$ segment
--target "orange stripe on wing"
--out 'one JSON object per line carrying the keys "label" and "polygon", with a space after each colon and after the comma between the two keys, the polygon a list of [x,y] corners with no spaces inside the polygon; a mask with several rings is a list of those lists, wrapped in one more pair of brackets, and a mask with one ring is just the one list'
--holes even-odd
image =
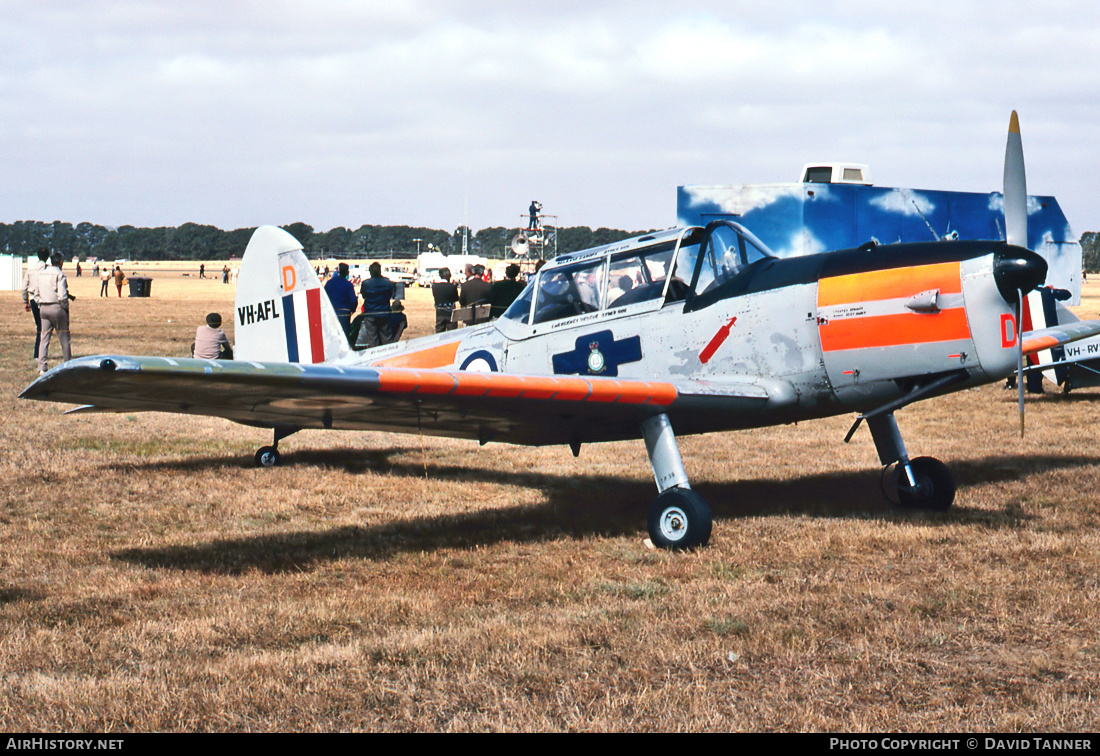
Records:
{"label": "orange stripe on wing", "polygon": [[971,335],[965,309],[960,307],[944,310],[934,315],[913,313],[848,318],[831,321],[819,327],[823,352],[827,352],[847,349],[909,345],[969,339]]}
{"label": "orange stripe on wing", "polygon": [[938,289],[941,294],[954,294],[962,292],[959,262],[944,263],[865,272],[821,279],[818,291],[818,307],[825,307],[844,304],[909,297],[927,290]]}
{"label": "orange stripe on wing", "polygon": [[1030,339],[1026,339],[1023,343],[1023,354],[1030,356],[1040,351],[1057,346],[1061,343],[1058,339],[1052,336],[1045,336]]}
{"label": "orange stripe on wing", "polygon": [[451,393],[456,388],[456,380],[454,374],[442,371],[431,370],[381,369],[379,373],[380,387],[382,391],[396,393],[420,393],[443,394]]}
{"label": "orange stripe on wing", "polygon": [[675,387],[670,384],[657,382],[649,383],[630,381],[622,381],[620,388],[621,392],[618,402],[623,403],[669,405],[676,397],[677,393]]}
{"label": "orange stripe on wing", "polygon": [[589,379],[572,376],[520,376],[497,373],[457,372],[380,368],[378,372],[381,390],[387,393],[426,394],[453,394],[457,396],[478,396],[500,398],[517,398],[551,401],[588,401],[631,404],[650,404],[664,406],[671,404],[677,396],[676,387],[669,383],[606,379]]}

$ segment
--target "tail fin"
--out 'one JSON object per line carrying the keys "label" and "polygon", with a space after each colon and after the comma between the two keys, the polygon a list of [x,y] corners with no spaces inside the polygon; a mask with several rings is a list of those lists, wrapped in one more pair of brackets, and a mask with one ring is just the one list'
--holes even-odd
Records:
{"label": "tail fin", "polygon": [[244,253],[238,278],[235,306],[236,359],[269,362],[321,363],[337,359],[350,353],[346,336],[314,270],[302,250],[302,245],[288,233],[275,226],[262,226],[255,231]]}

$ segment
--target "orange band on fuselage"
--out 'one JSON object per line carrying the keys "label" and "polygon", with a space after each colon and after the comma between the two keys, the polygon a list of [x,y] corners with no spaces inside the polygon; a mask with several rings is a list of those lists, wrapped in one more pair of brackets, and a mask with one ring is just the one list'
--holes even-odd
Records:
{"label": "orange band on fuselage", "polygon": [[960,307],[941,311],[936,314],[907,313],[839,319],[821,325],[819,330],[823,352],[848,349],[908,345],[969,339],[971,335],[965,309]]}
{"label": "orange band on fuselage", "polygon": [[456,340],[452,342],[415,351],[407,352],[373,362],[372,366],[418,368],[441,368],[453,365],[460,341]]}
{"label": "orange band on fuselage", "polygon": [[853,303],[910,297],[921,292],[936,289],[942,294],[956,294],[962,292],[959,262],[944,263],[864,272],[820,279],[818,290],[818,307],[825,307]]}

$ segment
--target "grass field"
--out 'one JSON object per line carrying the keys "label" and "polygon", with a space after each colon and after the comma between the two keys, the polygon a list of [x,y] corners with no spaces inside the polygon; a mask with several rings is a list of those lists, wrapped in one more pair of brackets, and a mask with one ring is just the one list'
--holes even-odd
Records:
{"label": "grass field", "polygon": [[[567,448],[532,449],[379,433],[302,432],[282,442],[285,466],[259,471],[250,462],[270,434],[216,419],[137,414],[61,416],[62,406],[15,398],[34,377],[32,322],[15,293],[0,291],[0,404],[3,408],[0,515],[0,731],[548,730],[955,731],[1094,731],[1100,712],[1100,516],[1095,391],[1029,398],[1027,438],[1019,439],[1014,393],[993,385],[912,406],[897,415],[911,453],[936,455],[951,466],[960,485],[954,509],[940,516],[893,511],[880,495],[877,457],[865,428],[846,446],[851,416],[772,429],[681,439],[687,472],[716,514],[711,546],[695,553],[661,553],[646,548],[645,513],[656,491],[642,442],[587,446],[576,460]],[[98,298],[98,279],[71,277],[74,356],[103,353],[184,355],[205,313],[216,309],[230,322],[233,287],[165,269],[154,273],[151,299]],[[425,290],[412,290],[408,304],[411,336],[431,330],[431,302]],[[1091,284],[1080,312],[1096,318],[1100,284]]]}

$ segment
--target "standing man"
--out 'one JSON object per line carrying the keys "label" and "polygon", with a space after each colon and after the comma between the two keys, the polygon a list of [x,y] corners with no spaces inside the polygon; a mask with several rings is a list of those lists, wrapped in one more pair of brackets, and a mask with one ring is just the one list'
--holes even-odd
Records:
{"label": "standing man", "polygon": [[358,306],[358,297],[353,286],[349,280],[350,267],[345,263],[339,263],[336,274],[325,283],[324,288],[331,302],[346,336],[350,333],[351,315]]}
{"label": "standing man", "polygon": [[437,283],[433,283],[431,288],[436,311],[435,333],[439,333],[453,329],[458,325],[452,322],[452,316],[459,294],[457,285],[451,281],[451,270],[445,267],[439,270],[439,275],[442,281]]}
{"label": "standing man", "polygon": [[501,316],[523,290],[525,284],[517,279],[520,270],[519,266],[513,263],[507,266],[505,273],[505,279],[492,284],[490,289],[489,300],[491,306],[490,318],[494,319]]}
{"label": "standing man", "polygon": [[[485,279],[485,268],[481,265],[474,265],[466,281],[462,283],[459,300],[460,304],[463,308],[488,303],[491,286]],[[478,321],[475,307],[471,316],[470,326],[484,321]]]}
{"label": "standing man", "polygon": [[110,269],[106,264],[100,268],[99,274],[101,279],[101,284],[100,297],[109,297],[109,291],[108,289],[112,276]]}
{"label": "standing man", "polygon": [[542,208],[542,204],[534,199],[529,206],[529,223],[528,230],[536,230],[539,226],[539,213]]}
{"label": "standing man", "polygon": [[462,284],[459,301],[462,307],[466,307],[477,304],[483,304],[488,302],[491,285],[484,278],[485,267],[481,265],[475,265],[471,270],[466,281]]}
{"label": "standing man", "polygon": [[205,279],[205,265],[204,263],[200,263],[199,274],[199,278],[201,279]]}
{"label": "standing man", "polygon": [[126,277],[120,266],[116,266],[114,272],[112,275],[118,292],[118,296],[120,299],[123,286],[126,281]]}
{"label": "standing man", "polygon": [[35,287],[42,321],[45,325],[38,355],[38,364],[39,374],[44,374],[47,369],[48,351],[52,335],[56,330],[62,351],[62,363],[71,360],[69,324],[69,302],[76,298],[68,293],[66,277],[61,270],[63,259],[58,252],[51,257],[51,264],[39,273],[36,278]]}
{"label": "standing man", "polygon": [[363,301],[363,319],[356,343],[356,348],[370,348],[391,342],[390,329],[391,302],[396,291],[392,281],[382,275],[381,264],[376,261],[369,266],[369,278],[361,284],[360,291]]}
{"label": "standing man", "polygon": [[38,250],[36,259],[28,261],[27,270],[22,283],[22,296],[25,306],[25,310],[31,312],[35,322],[36,334],[32,359],[38,359],[38,354],[41,338],[41,320],[39,303],[36,299],[35,290],[38,274],[46,268],[49,257],[49,250],[44,247]]}

